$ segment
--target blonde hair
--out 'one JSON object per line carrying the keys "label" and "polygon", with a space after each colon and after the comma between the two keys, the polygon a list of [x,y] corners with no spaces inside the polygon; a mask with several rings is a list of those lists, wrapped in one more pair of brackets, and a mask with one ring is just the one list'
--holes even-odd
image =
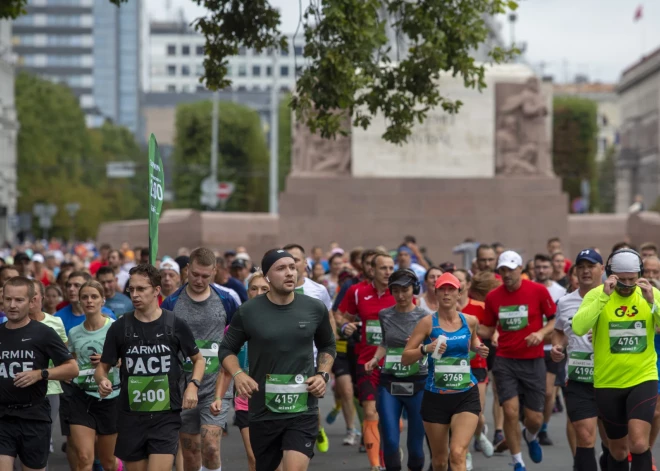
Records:
{"label": "blonde hair", "polygon": [[248,289],[249,289],[252,283],[256,280],[260,278],[265,278],[265,276],[261,270],[258,270],[248,276],[247,281],[247,285]]}
{"label": "blonde hair", "polygon": [[97,290],[102,298],[105,298],[104,290],[102,286],[98,281],[94,280],[89,280],[91,281],[88,281],[82,285],[79,291],[79,296],[83,289],[89,287]]}

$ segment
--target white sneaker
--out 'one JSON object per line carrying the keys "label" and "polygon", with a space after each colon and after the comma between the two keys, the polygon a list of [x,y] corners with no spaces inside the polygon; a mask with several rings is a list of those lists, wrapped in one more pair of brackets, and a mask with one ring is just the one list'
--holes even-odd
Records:
{"label": "white sneaker", "polygon": [[494,447],[492,443],[488,439],[485,433],[482,433],[477,440],[477,442],[479,445],[480,449],[484,455],[484,456],[488,457],[492,457],[494,453]]}
{"label": "white sneaker", "polygon": [[472,456],[470,452],[468,450],[466,458],[466,471],[472,471],[473,469]]}
{"label": "white sneaker", "polygon": [[355,431],[355,430],[352,429],[347,431],[346,435],[343,441],[343,445],[352,446],[356,445],[358,441],[358,436]]}

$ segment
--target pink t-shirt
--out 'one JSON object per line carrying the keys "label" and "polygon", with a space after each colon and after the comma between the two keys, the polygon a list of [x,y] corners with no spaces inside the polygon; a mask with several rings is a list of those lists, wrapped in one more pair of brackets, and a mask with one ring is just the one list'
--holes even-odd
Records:
{"label": "pink t-shirt", "polygon": [[243,398],[237,395],[234,399],[234,406],[236,411],[248,411],[248,400]]}

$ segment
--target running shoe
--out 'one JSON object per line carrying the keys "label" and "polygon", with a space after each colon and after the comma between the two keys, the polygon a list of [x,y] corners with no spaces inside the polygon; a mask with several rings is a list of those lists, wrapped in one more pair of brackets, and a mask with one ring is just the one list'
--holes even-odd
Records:
{"label": "running shoe", "polygon": [[466,471],[471,471],[473,470],[473,466],[472,457],[471,453],[469,451],[467,452],[466,461]]}
{"label": "running shoe", "polygon": [[528,441],[526,437],[526,428],[523,428],[522,435],[524,439],[527,444],[530,457],[534,463],[541,463],[543,458],[543,452],[541,447],[537,439],[532,440]]}
{"label": "running shoe", "polygon": [[514,471],[526,471],[525,465],[524,467],[521,463],[515,463],[514,465],[513,463]]}
{"label": "running shoe", "polygon": [[337,408],[335,407],[327,414],[326,418],[326,422],[329,424],[333,424],[341,411],[341,407]]}
{"label": "running shoe", "polygon": [[476,441],[475,439],[475,450],[480,451],[485,455],[483,456],[489,457],[493,456],[494,452],[494,447],[492,443],[488,440],[486,434],[482,433]]}
{"label": "running shoe", "polygon": [[317,437],[316,442],[319,452],[323,453],[327,453],[329,449],[329,445],[328,438],[324,429],[320,427]]}
{"label": "running shoe", "polygon": [[500,431],[496,430],[494,436],[493,443],[495,450],[495,452],[500,453],[501,453],[509,449],[502,431]]}
{"label": "running shoe", "polygon": [[358,441],[358,436],[355,430],[351,429],[347,431],[346,435],[343,441],[343,445],[350,446],[354,446]]}
{"label": "running shoe", "polygon": [[553,442],[549,437],[547,431],[542,431],[538,433],[538,440],[540,445],[545,446],[553,446]]}

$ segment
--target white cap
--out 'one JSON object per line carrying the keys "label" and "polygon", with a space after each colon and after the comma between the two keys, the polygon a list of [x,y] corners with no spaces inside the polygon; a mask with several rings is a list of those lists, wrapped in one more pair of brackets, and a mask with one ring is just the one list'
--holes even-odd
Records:
{"label": "white cap", "polygon": [[512,270],[522,266],[523,262],[522,258],[519,254],[514,251],[504,251],[499,257],[498,261],[497,268],[506,267]]}
{"label": "white cap", "polygon": [[169,260],[162,261],[160,265],[160,270],[172,270],[178,274],[180,274],[180,268],[177,262],[173,261],[175,260],[167,259]]}
{"label": "white cap", "polygon": [[32,261],[36,263],[44,263],[45,261],[44,257],[42,254],[36,253],[38,254],[34,254],[32,258]]}
{"label": "white cap", "polygon": [[241,252],[236,254],[235,259],[240,260],[250,261],[251,260],[249,255],[248,254],[244,252]]}

